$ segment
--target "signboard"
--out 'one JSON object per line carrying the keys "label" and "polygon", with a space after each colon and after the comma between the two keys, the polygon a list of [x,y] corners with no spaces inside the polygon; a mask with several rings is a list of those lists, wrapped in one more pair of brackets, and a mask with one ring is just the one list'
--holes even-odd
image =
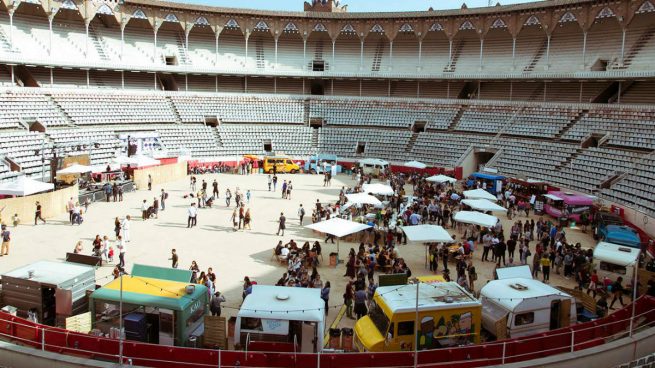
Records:
{"label": "signboard", "polygon": [[272,334],[285,335],[289,333],[289,320],[267,319],[262,319],[262,329],[264,333]]}

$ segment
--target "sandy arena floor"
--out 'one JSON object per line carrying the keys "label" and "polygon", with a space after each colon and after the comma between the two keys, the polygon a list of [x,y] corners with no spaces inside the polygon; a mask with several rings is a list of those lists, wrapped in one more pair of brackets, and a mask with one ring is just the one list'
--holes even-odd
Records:
{"label": "sandy arena floor", "polygon": [[[138,191],[124,195],[124,202],[91,204],[82,226],[70,226],[67,213],[48,220],[46,225],[35,226],[29,221],[12,230],[11,255],[0,258],[0,274],[41,259],[63,260],[66,252],[72,252],[77,240],[83,240],[85,254],[91,254],[91,243],[96,234],[107,235],[113,240],[114,217],[132,216],[131,241],[128,245],[126,258],[128,273],[134,263],[170,267],[171,247],[178,250],[180,268],[187,269],[194,259],[203,271],[212,266],[217,276],[217,289],[226,295],[224,315],[234,316],[241,302],[242,280],[247,275],[261,284],[274,284],[287,269],[272,258],[272,250],[279,240],[286,242],[293,238],[300,246],[304,241],[323,240],[319,235],[298,225],[297,210],[301,203],[306,207],[305,225],[311,223],[311,208],[317,200],[335,202],[342,185],[349,186],[354,184],[349,176],[341,175],[333,179],[333,185],[328,188],[322,187],[322,175],[279,175],[278,192],[268,192],[266,175],[243,176],[222,174],[198,176],[198,185],[205,179],[211,191],[211,183],[215,178],[219,181],[220,198],[211,209],[205,208],[199,210],[197,228],[186,228],[186,211],[191,201],[182,197],[190,192],[188,179],[153,187],[153,191]],[[233,232],[230,219],[234,203],[230,209],[225,207],[224,192],[228,186],[233,193],[238,185],[244,194],[249,189],[252,194],[249,206],[252,216],[252,230]],[[336,245],[323,245],[325,261],[319,268],[322,279],[332,283],[330,299],[329,325],[338,314],[346,281],[345,266],[341,263],[336,269],[326,266],[328,253],[336,250]],[[425,248],[418,243],[400,246],[400,251],[415,276],[430,274],[425,265]],[[162,187],[170,192],[165,211],[160,211],[159,218],[142,222],[140,206],[145,198],[150,204]],[[476,291],[492,276],[493,264],[480,262],[480,250],[474,257],[478,276]],[[576,229],[569,229],[567,236],[573,242],[579,242],[590,248],[594,243],[590,236]],[[111,281],[113,264],[100,267],[96,273],[99,285]],[[294,187],[291,200],[281,199],[280,187],[283,180],[291,180]],[[284,237],[275,236],[280,211],[287,216],[287,229]],[[573,286],[573,282],[553,273],[550,284]],[[340,258],[345,259],[351,247],[357,248],[358,244],[341,242]],[[512,224],[505,217],[501,216],[507,234]],[[344,318],[340,326],[352,326],[352,321]]]}

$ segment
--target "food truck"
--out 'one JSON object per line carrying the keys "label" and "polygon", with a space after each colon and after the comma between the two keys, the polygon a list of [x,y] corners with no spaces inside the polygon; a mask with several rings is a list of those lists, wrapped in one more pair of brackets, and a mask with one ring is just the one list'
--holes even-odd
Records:
{"label": "food truck", "polygon": [[506,178],[505,176],[489,173],[476,172],[471,174],[470,178],[467,182],[467,186],[471,187],[477,180],[485,184],[484,187],[489,193],[494,194],[498,193],[502,191],[503,182]]}
{"label": "food truck", "polygon": [[577,222],[579,222],[581,218],[581,214],[585,212],[589,212],[589,220],[591,220],[591,213],[593,209],[594,201],[595,197],[587,195],[571,193],[571,192],[551,191],[543,196],[545,199],[544,211],[548,214],[555,218],[560,219],[564,217],[564,210],[568,213],[567,219],[571,219]]}
{"label": "food truck", "polygon": [[379,176],[385,172],[389,167],[389,163],[384,160],[372,158],[366,158],[358,161],[358,165],[362,170],[363,174],[369,174],[375,176]]}
{"label": "food truck", "polygon": [[252,291],[245,299],[237,315],[234,336],[234,341],[249,350],[253,349],[263,351],[274,348],[278,351],[283,350],[315,353],[321,350],[323,346],[323,335],[325,327],[325,303],[321,296],[321,290],[313,288],[303,288],[263,285],[252,285]]}
{"label": "food truck", "polygon": [[[388,351],[413,351],[416,347],[420,350],[480,343],[481,315],[481,302],[455,282],[441,282],[443,283],[426,284],[422,283],[399,286],[386,286],[377,288],[368,314],[357,321],[355,325],[355,344],[358,350],[375,352]],[[417,302],[417,286],[418,288],[418,303]],[[416,314],[418,304],[418,318]]]}
{"label": "food truck", "polygon": [[482,287],[480,294],[482,305],[482,325],[485,330],[500,339],[507,338],[513,338],[540,333],[559,328],[569,326],[577,322],[576,298],[540,281],[529,278],[506,278],[497,280],[492,280]]}
{"label": "food truck", "polygon": [[[122,314],[125,339],[163,345],[193,346],[204,332],[204,318],[208,301],[208,290],[204,285],[190,284],[191,271],[139,265],[135,265],[131,275],[123,275],[91,293],[89,304],[92,318],[97,330],[108,336],[114,335],[113,331],[120,326],[120,317]],[[119,306],[122,297],[122,312]]]}
{"label": "food truck", "polygon": [[2,275],[2,305],[16,308],[17,315],[24,318],[31,309],[39,322],[48,325],[55,326],[58,317],[63,318],[88,311],[88,300],[86,293],[95,289],[95,267],[73,263],[43,260],[13,270]]}

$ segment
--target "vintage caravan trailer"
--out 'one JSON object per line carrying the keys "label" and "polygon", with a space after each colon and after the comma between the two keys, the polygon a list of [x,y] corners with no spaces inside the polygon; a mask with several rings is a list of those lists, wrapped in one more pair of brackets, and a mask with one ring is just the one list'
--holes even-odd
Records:
{"label": "vintage caravan trailer", "polygon": [[485,330],[500,339],[508,337],[513,338],[530,335],[568,326],[577,322],[576,301],[574,297],[537,280],[524,278],[508,278],[490,281],[480,290],[482,306],[482,325]]}

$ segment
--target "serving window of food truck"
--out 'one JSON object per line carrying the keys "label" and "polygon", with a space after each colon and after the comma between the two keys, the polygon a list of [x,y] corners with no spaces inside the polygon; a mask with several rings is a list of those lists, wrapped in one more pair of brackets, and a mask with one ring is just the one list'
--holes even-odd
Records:
{"label": "serving window of food truck", "polygon": [[555,218],[560,219],[573,220],[577,222],[580,222],[582,214],[586,212],[589,216],[588,217],[590,220],[592,209],[593,211],[594,198],[590,196],[565,192],[550,192],[542,196],[545,198],[544,210],[545,212]]}
{"label": "serving window of food truck", "polygon": [[263,351],[297,351],[309,353],[321,351],[323,344],[323,335],[325,323],[325,302],[320,297],[320,289],[286,287],[263,285],[253,285],[252,293],[247,296],[238,313],[235,328],[235,343],[239,343],[250,351],[256,350]]}

